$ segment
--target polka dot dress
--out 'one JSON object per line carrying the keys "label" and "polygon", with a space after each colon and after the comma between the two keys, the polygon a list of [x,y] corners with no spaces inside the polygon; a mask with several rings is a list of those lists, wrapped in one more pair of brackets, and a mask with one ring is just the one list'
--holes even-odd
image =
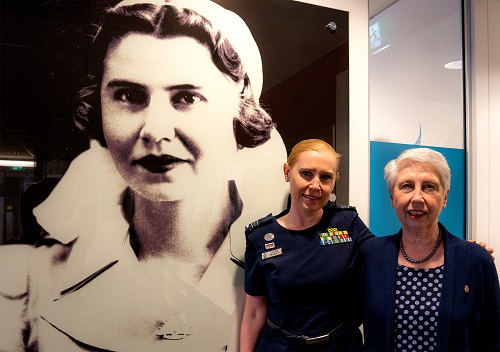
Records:
{"label": "polka dot dress", "polygon": [[434,351],[436,347],[438,309],[440,302],[442,288],[443,272],[444,266],[428,269],[422,269],[410,268],[402,265],[398,265],[396,286],[395,333],[395,351],[407,352],[420,351]]}

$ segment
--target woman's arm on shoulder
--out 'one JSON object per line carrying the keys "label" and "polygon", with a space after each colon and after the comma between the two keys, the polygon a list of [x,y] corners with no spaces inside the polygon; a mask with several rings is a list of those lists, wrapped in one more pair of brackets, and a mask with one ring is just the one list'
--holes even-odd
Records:
{"label": "woman's arm on shoulder", "polygon": [[482,242],[478,242],[475,240],[469,240],[469,242],[475,243],[482,247],[486,249],[488,253],[492,256],[493,260],[495,259],[494,254],[493,256],[494,250],[494,248],[489,247],[488,248],[486,243],[481,241]]}
{"label": "woman's arm on shoulder", "polygon": [[26,317],[26,308],[28,297],[28,278],[29,256],[33,254],[35,248],[25,245],[5,245],[0,247],[0,315],[2,321],[0,325],[0,351],[24,351],[24,344],[23,340],[24,332],[27,328]]}
{"label": "woman's arm on shoulder", "polygon": [[252,296],[247,294],[241,327],[240,338],[240,352],[254,352],[258,338],[266,322],[267,316],[267,296]]}

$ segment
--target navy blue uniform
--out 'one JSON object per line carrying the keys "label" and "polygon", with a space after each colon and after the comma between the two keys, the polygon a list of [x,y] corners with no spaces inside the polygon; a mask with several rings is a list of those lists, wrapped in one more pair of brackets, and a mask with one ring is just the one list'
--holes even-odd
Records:
{"label": "navy blue uniform", "polygon": [[304,340],[289,337],[266,324],[257,344],[257,351],[307,351],[361,350],[361,335],[358,328],[357,317],[359,302],[359,264],[358,251],[360,244],[374,236],[362,221],[353,207],[325,207],[322,219],[314,226],[304,230],[296,231],[285,229],[276,221],[283,213],[276,217],[268,216],[249,226],[245,256],[245,290],[247,294],[255,296],[267,296],[268,302],[267,316],[272,323],[288,333],[313,337],[324,335],[335,329],[328,341],[315,344],[306,344]]}

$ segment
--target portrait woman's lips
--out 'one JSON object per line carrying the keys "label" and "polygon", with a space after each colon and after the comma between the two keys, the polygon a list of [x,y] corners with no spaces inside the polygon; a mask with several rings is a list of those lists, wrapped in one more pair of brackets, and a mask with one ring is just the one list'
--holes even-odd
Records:
{"label": "portrait woman's lips", "polygon": [[153,155],[148,155],[144,157],[133,161],[133,165],[139,165],[149,171],[153,173],[162,173],[167,172],[171,170],[177,166],[184,163],[189,163],[189,160],[182,159],[169,155],[163,155],[159,156]]}

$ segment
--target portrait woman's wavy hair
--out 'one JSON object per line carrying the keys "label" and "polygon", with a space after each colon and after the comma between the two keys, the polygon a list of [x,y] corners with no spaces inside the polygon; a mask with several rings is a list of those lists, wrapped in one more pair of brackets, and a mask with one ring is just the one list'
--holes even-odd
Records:
{"label": "portrait woman's wavy hair", "polygon": [[251,83],[240,57],[231,44],[219,30],[213,28],[210,22],[193,10],[183,9],[168,5],[161,6],[144,3],[107,9],[104,14],[93,41],[89,56],[89,69],[86,85],[78,92],[76,112],[74,118],[76,125],[85,132],[90,138],[98,140],[101,145],[106,146],[102,125],[100,92],[106,54],[111,45],[129,33],[140,33],[150,35],[160,39],[172,36],[189,36],[207,46],[212,54],[212,60],[215,66],[225,75],[235,82],[243,82],[243,88],[240,98],[240,110],[238,116],[234,117],[233,123],[234,133],[238,148],[259,146],[269,140],[271,131],[275,126],[270,116],[259,104],[255,99],[252,93]]}

